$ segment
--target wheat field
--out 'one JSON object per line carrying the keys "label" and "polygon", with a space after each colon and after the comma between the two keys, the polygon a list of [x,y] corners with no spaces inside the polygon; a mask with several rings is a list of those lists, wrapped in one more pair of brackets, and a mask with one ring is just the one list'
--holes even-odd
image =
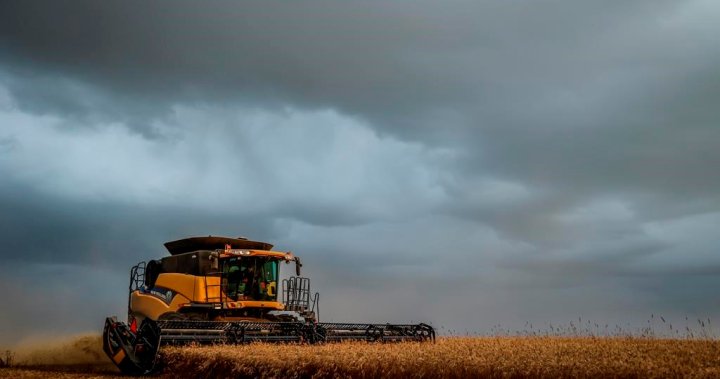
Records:
{"label": "wheat field", "polygon": [[[435,343],[410,343],[388,344],[350,343],[318,345],[285,345],[255,344],[240,346],[189,346],[163,348],[162,355],[165,365],[161,378],[355,378],[401,377],[420,378],[612,378],[720,378],[720,341],[705,339],[669,339],[626,337],[442,337]],[[0,377],[16,378],[41,378],[50,377],[73,378],[116,377],[119,373],[102,354],[99,337],[83,337],[71,343],[20,354],[14,368],[0,368]]]}
{"label": "wheat field", "polygon": [[260,344],[244,346],[178,347],[165,349],[164,356],[171,377],[175,373],[189,374],[194,377],[309,378],[375,378],[379,377],[452,378],[617,378],[720,377],[720,342],[707,340],[668,340],[643,338],[539,337],[468,337],[464,338],[441,338],[435,343],[370,344],[366,343],[350,343],[309,346],[288,345],[282,346]]}

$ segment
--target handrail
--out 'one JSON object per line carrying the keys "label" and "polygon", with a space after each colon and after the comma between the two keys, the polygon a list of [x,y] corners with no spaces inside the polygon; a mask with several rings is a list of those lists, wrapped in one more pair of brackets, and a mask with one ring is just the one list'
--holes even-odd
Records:
{"label": "handrail", "polygon": [[320,322],[319,311],[319,292],[316,292],[314,296],[313,302],[312,311],[316,316],[316,321],[319,322]]}
{"label": "handrail", "polygon": [[292,276],[291,277],[282,281],[282,300],[285,306],[285,309],[289,311],[295,311],[304,314],[310,312],[316,314],[315,319],[319,319],[319,293],[311,294],[310,278]]}
{"label": "handrail", "polygon": [[137,264],[131,268],[130,275],[130,280],[129,284],[127,312],[128,314],[128,322],[131,315],[131,298],[132,292],[141,288],[141,283],[144,287],[145,278],[146,262],[142,261]]}

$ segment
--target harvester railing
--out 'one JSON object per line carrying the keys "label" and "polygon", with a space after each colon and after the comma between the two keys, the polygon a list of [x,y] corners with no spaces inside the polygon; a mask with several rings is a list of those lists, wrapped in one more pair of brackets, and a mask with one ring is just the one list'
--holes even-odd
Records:
{"label": "harvester railing", "polygon": [[136,265],[131,268],[130,275],[130,279],[128,295],[128,318],[131,313],[131,296],[133,291],[140,289],[145,285],[145,280],[146,262],[142,261]]}
{"label": "harvester railing", "polygon": [[315,314],[315,318],[318,322],[320,320],[319,311],[319,292],[317,292],[314,294],[313,301],[313,305],[311,311]]}
{"label": "harvester railing", "polygon": [[319,315],[319,293],[311,294],[310,279],[303,277],[296,277],[295,276],[282,280],[282,299],[285,306],[285,310],[300,312],[298,313],[314,312],[317,320]]}
{"label": "harvester railing", "polygon": [[142,261],[136,265],[131,268],[130,276],[130,280],[129,291],[131,292],[135,290],[140,289],[145,283],[145,276],[146,262]]}

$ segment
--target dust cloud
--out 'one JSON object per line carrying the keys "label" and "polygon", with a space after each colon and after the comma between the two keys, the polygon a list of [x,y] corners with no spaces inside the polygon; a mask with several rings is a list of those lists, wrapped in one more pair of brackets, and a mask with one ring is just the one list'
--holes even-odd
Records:
{"label": "dust cloud", "polygon": [[37,338],[29,339],[21,342],[9,349],[14,354],[13,361],[15,366],[54,366],[101,365],[107,365],[111,363],[102,350],[102,339],[100,335],[96,334],[83,334],[79,335],[57,337],[53,337],[44,340]]}

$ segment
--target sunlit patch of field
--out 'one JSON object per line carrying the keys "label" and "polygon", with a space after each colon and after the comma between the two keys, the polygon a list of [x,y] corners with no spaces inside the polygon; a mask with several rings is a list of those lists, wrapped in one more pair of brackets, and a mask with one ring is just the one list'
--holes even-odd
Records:
{"label": "sunlit patch of field", "polygon": [[194,377],[325,378],[345,377],[360,378],[395,377],[434,378],[438,377],[461,378],[476,377],[499,378],[598,378],[619,377],[623,378],[720,377],[720,341],[702,340],[671,340],[640,338],[602,337],[464,337],[460,338],[441,338],[435,343],[370,344],[366,343],[348,343],[311,346],[301,345],[273,345],[259,344],[242,346],[176,347],[165,349],[166,375],[173,376],[180,374]]}

